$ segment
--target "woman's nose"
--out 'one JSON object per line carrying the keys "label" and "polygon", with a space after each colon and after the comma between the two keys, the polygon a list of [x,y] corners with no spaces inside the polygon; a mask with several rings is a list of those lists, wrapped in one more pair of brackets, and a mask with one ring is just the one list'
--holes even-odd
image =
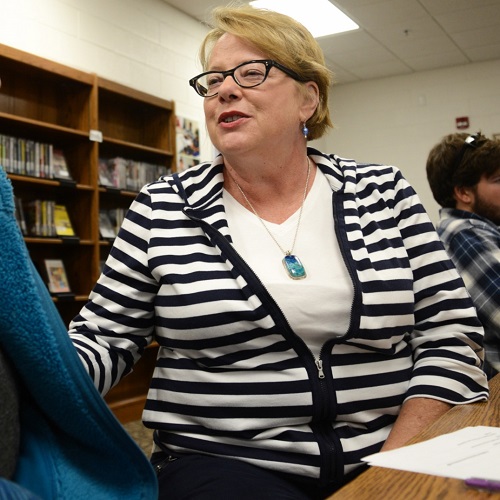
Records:
{"label": "woman's nose", "polygon": [[219,87],[218,94],[222,99],[230,97],[234,98],[238,96],[240,92],[241,87],[237,83],[233,75],[227,75]]}

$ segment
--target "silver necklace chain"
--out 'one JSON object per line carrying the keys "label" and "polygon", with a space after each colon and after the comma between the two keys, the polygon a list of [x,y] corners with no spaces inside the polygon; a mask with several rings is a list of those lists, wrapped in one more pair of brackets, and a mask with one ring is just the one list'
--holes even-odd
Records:
{"label": "silver necklace chain", "polygon": [[310,163],[309,157],[307,157],[307,167],[308,165],[306,181],[302,202],[300,209],[297,223],[294,236],[293,242],[289,251],[285,251],[267,226],[263,219],[259,215],[254,207],[240,186],[236,181],[230,172],[228,172],[243,197],[248,205],[259,220],[267,232],[276,244],[285,255],[291,255],[295,246],[296,241],[300,225],[302,214],[303,209],[307,195],[309,181],[311,168]]}

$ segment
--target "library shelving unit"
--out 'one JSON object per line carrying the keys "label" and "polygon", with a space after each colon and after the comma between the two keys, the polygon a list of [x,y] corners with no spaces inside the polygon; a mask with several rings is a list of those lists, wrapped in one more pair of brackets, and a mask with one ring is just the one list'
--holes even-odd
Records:
{"label": "library shelving unit", "polygon": [[[173,101],[161,99],[79,70],[0,44],[0,135],[22,140],[17,152],[19,158],[25,159],[24,143],[45,144],[64,153],[71,179],[54,178],[44,170],[36,172],[4,167],[1,154],[0,161],[12,182],[15,198],[22,200],[22,206],[28,206],[35,200],[50,200],[65,206],[75,233],[74,237],[41,236],[25,233],[25,241],[32,260],[42,273],[44,261],[55,259],[63,262],[72,293],[54,294],[53,299],[67,326],[86,301],[111,247],[111,242],[100,237],[99,214],[102,210],[127,209],[137,193],[137,188],[100,185],[99,161],[118,158],[155,165],[166,170],[175,167],[175,110]],[[106,397],[107,402],[122,422],[138,418],[143,406],[157,348],[151,347],[137,365],[132,374],[124,378]],[[0,142],[0,153],[5,155],[5,143]]]}

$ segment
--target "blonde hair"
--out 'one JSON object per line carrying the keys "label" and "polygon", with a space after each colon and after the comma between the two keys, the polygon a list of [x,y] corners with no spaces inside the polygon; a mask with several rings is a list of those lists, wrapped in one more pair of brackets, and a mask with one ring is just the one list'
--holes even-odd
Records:
{"label": "blonde hair", "polygon": [[[319,45],[312,35],[304,26],[288,16],[273,11],[262,9],[256,9],[248,5],[231,6],[215,8],[212,12],[213,24],[212,30],[207,34],[200,48],[200,59],[203,69],[207,70],[208,63],[212,49],[217,41],[226,33],[236,36],[252,44],[261,51],[298,74],[303,81],[314,81],[319,87],[319,103],[312,117],[308,120],[307,125],[309,131],[308,140],[317,139],[324,135],[328,127],[333,127],[329,114],[328,101],[328,92],[333,79],[332,72],[326,67],[323,53]],[[304,85],[300,84],[302,89],[306,92]]]}

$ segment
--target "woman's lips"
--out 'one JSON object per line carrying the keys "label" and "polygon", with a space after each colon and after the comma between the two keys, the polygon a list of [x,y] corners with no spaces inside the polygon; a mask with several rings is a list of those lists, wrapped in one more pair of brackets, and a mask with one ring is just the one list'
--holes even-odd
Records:
{"label": "woman's lips", "polygon": [[218,122],[221,123],[226,124],[230,124],[238,121],[247,117],[248,116],[240,112],[234,111],[230,111],[232,112],[227,112],[220,114]]}

